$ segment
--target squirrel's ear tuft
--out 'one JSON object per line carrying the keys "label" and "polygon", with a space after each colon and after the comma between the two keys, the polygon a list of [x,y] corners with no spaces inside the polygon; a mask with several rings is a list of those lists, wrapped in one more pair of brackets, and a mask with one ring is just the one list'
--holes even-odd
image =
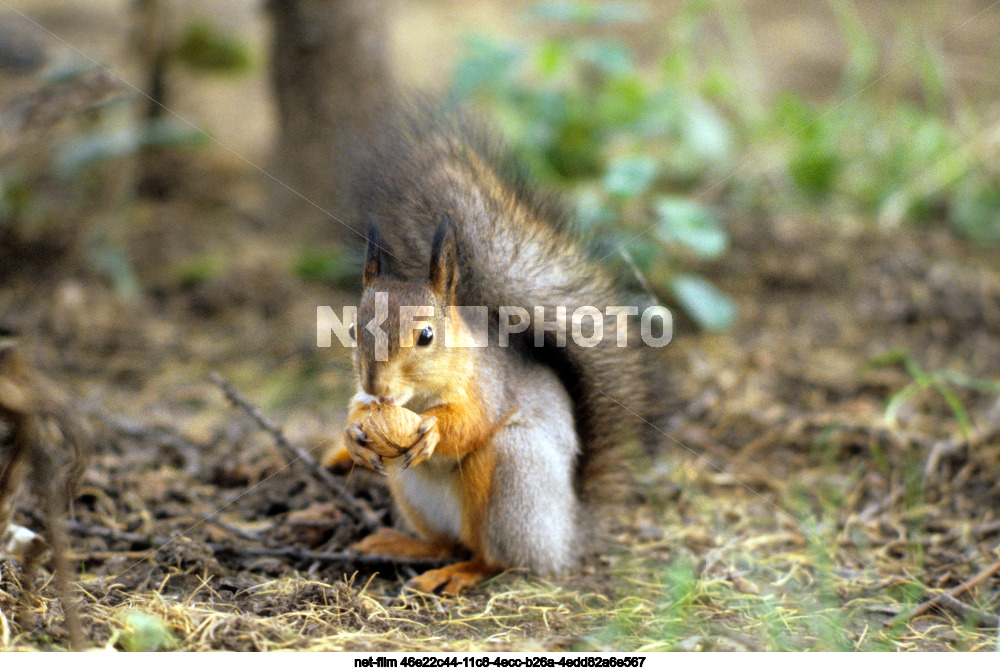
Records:
{"label": "squirrel's ear tuft", "polygon": [[363,286],[367,287],[381,272],[381,262],[382,250],[380,246],[380,239],[378,227],[374,222],[368,224],[367,236],[367,242],[366,253],[362,276]]}
{"label": "squirrel's ear tuft", "polygon": [[437,298],[445,305],[453,305],[457,281],[457,254],[456,243],[450,220],[447,216],[444,216],[435,232],[431,253],[429,277],[431,288]]}

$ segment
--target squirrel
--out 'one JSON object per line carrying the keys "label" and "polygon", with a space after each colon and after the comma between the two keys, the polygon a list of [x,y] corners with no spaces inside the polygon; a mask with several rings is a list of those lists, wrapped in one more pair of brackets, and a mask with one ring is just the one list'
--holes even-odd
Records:
{"label": "squirrel", "polygon": [[[510,567],[548,575],[563,573],[575,566],[598,523],[610,516],[602,507],[620,505],[632,494],[632,481],[619,447],[641,434],[651,403],[647,353],[634,342],[623,343],[613,336],[580,345],[550,326],[564,306],[568,315],[581,306],[596,306],[606,337],[622,322],[605,309],[631,302],[607,271],[593,261],[558,205],[530,188],[514,160],[481,127],[464,118],[413,110],[395,114],[370,148],[358,178],[358,215],[368,228],[358,317],[351,329],[359,391],[350,402],[343,447],[355,464],[386,474],[394,501],[412,534],[382,528],[351,547],[361,553],[408,558],[445,558],[467,551],[471,559],[420,574],[407,584],[417,591],[456,594]],[[399,405],[419,415],[419,424],[404,448],[364,430],[364,417],[380,404]],[[502,305],[540,312],[549,328],[535,339],[538,327],[508,334],[507,347],[500,346]],[[486,306],[488,343],[478,347],[476,328],[456,306]],[[404,306],[423,306],[411,324],[399,317]],[[387,340],[379,343],[378,330],[365,327],[381,317]]]}

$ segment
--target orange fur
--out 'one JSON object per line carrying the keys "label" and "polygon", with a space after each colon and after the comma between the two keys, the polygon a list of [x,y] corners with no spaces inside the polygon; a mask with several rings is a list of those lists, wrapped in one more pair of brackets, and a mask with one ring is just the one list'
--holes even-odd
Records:
{"label": "orange fur", "polygon": [[471,560],[457,563],[438,569],[429,570],[408,582],[408,586],[418,591],[431,593],[440,588],[444,594],[454,596],[475,585],[482,580],[501,572],[503,568],[492,565],[480,557],[476,557]]}
{"label": "orange fur", "polygon": [[480,405],[474,401],[463,403],[452,402],[434,406],[423,413],[422,417],[435,417],[437,421],[437,430],[440,436],[440,444],[436,454],[450,458],[460,460],[467,455],[484,446],[493,433],[491,424]]}
{"label": "orange fur", "polygon": [[364,554],[402,558],[418,559],[423,558],[443,558],[453,554],[454,548],[452,544],[415,538],[400,531],[390,528],[381,528],[350,547]]}
{"label": "orange fur", "polygon": [[352,400],[349,405],[348,418],[348,425],[360,422],[370,411],[370,404],[356,400]]}
{"label": "orange fur", "polygon": [[482,396],[474,375],[476,369],[475,348],[470,347],[472,338],[453,305],[449,317],[450,328],[454,329],[455,346],[446,349],[442,355],[448,359],[438,368],[439,377],[433,385],[442,390],[440,402],[423,413],[422,417],[436,417],[443,450],[438,453],[458,460],[487,445],[496,431],[509,417],[513,410],[498,424],[492,422],[480,400]]}
{"label": "orange fur", "polygon": [[353,460],[348,449],[339,436],[335,440],[335,444],[325,453],[320,464],[325,468],[336,468]]}
{"label": "orange fur", "polygon": [[[471,375],[462,375],[449,389],[449,401],[429,409],[422,415],[436,417],[440,440],[439,455],[458,460],[462,495],[462,543],[479,557],[483,551],[483,522],[492,491],[492,477],[496,456],[491,444],[493,437],[517,410],[511,407],[499,422],[491,421],[479,400],[481,393]],[[453,359],[462,358],[461,365],[448,366],[453,375],[472,363],[471,349],[455,349]]]}
{"label": "orange fur", "polygon": [[[434,430],[440,433],[438,447],[434,454],[436,458],[457,459],[461,485],[461,543],[474,554],[472,560],[429,571],[411,581],[411,586],[421,591],[432,591],[442,586],[445,594],[455,594],[502,570],[495,560],[484,556],[483,530],[485,513],[490,501],[495,455],[490,442],[497,431],[516,410],[511,408],[501,422],[491,422],[478,399],[479,393],[472,377],[462,373],[469,358],[468,353],[453,349],[455,363],[441,368],[454,382],[444,387],[448,392],[446,401],[427,410],[421,417],[434,417],[437,421]],[[421,556],[445,556],[455,549],[453,544],[439,536],[404,495],[394,478],[390,476],[390,487],[401,513],[408,523],[423,539],[416,539],[391,530],[380,530],[357,545],[358,550],[371,554],[385,554],[403,557],[414,557],[413,551],[432,552]],[[354,403],[351,412],[352,419],[363,416],[364,405]]]}
{"label": "orange fur", "polygon": [[483,530],[485,514],[492,491],[492,477],[495,461],[495,451],[488,445],[473,452],[461,462],[460,468],[462,491],[462,541],[477,556],[484,556]]}

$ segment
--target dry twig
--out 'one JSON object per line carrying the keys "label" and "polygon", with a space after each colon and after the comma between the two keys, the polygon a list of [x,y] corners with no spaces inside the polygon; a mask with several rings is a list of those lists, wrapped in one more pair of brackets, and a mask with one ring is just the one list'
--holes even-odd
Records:
{"label": "dry twig", "polygon": [[278,446],[292,463],[302,462],[318,480],[334,493],[350,514],[370,531],[379,527],[379,516],[364,502],[351,495],[339,480],[321,466],[311,454],[291,444],[280,429],[267,420],[259,411],[236,391],[229,382],[216,373],[212,373],[209,378],[220,388],[231,403],[245,412],[264,431],[272,436]]}
{"label": "dry twig", "polygon": [[[940,604],[945,606],[952,605],[956,597],[998,572],[1000,568],[1000,558],[996,562],[968,580],[955,587],[924,602],[907,612],[900,614],[888,621],[886,625],[892,625],[907,621],[924,613]],[[989,614],[980,612],[980,616],[988,616]],[[990,622],[987,618],[983,622]]]}
{"label": "dry twig", "polygon": [[[308,550],[292,546],[264,547],[251,547],[212,542],[207,542],[203,544],[215,554],[226,554],[244,557],[263,557],[283,559],[305,564],[317,562],[325,564],[340,563],[360,568],[391,565],[396,567],[405,566],[418,569],[442,566],[456,559],[403,558],[375,555],[363,555],[352,551],[334,552]],[[144,544],[150,546],[154,552],[176,540],[175,537],[128,532],[110,528],[93,526],[71,521],[69,529],[82,536],[88,536],[120,541],[132,544]]]}
{"label": "dry twig", "polygon": [[938,600],[934,607],[937,608],[947,608],[963,618],[972,618],[977,620],[982,623],[994,628],[1000,627],[1000,616],[973,607],[945,593],[938,596]]}

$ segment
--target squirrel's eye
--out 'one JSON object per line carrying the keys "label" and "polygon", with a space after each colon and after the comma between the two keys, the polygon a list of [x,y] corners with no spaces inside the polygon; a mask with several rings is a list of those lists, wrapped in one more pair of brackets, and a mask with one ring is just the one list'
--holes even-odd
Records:
{"label": "squirrel's eye", "polygon": [[427,346],[432,342],[433,338],[433,330],[430,326],[426,326],[420,333],[417,342],[417,346]]}
{"label": "squirrel's eye", "polygon": [[355,325],[352,323],[349,328],[349,336],[353,342],[356,338]]}

